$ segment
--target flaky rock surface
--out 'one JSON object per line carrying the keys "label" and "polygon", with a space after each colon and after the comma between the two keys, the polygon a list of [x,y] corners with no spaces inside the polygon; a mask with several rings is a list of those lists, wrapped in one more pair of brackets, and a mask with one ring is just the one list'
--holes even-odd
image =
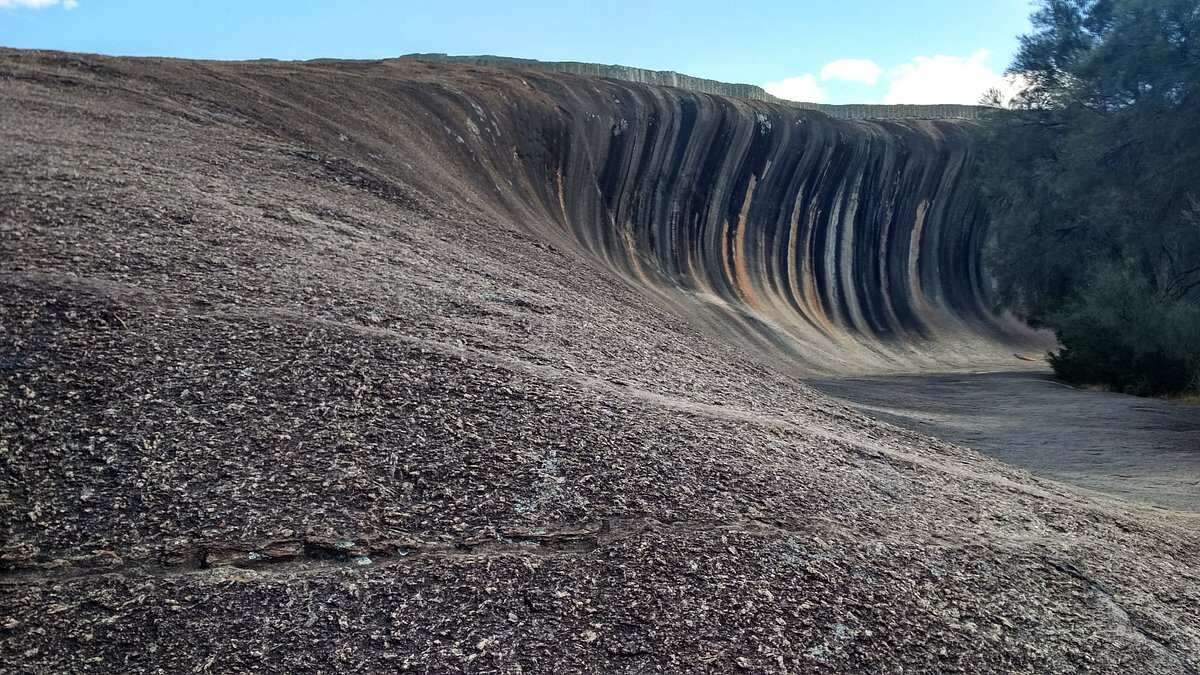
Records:
{"label": "flaky rock surface", "polygon": [[1200,665],[1200,543],[1196,517],[1083,494],[953,445],[874,421],[813,391],[798,379],[807,373],[952,368],[994,361],[1037,338],[989,312],[977,251],[982,231],[970,193],[958,188],[970,149],[958,122],[849,122],[768,104],[563,74],[416,62],[214,63],[0,50],[0,442],[0,662],[18,672],[408,670],[435,672],[1196,672]]}

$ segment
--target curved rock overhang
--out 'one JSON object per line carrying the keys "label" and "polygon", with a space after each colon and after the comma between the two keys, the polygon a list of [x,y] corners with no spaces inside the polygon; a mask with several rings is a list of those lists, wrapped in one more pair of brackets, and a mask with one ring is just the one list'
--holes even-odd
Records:
{"label": "curved rock overhang", "polygon": [[[480,216],[480,222],[518,229],[596,263],[697,324],[809,373],[829,374],[1034,367],[1012,358],[1013,351],[1051,346],[1047,338],[994,311],[982,258],[988,226],[973,179],[973,120],[850,120],[792,106],[676,88],[551,71],[402,59],[385,61],[214,64],[148,59],[158,75],[135,86],[153,88],[177,114],[249,125],[353,165],[390,191]],[[114,78],[131,66],[118,60],[105,61]]]}
{"label": "curved rock overhang", "polygon": [[[1012,362],[1013,350],[1046,345],[1045,338],[994,311],[982,258],[988,227],[973,180],[973,122],[944,120],[838,120],[811,110],[671,88],[555,73],[441,65],[418,65],[441,75],[412,94],[443,129],[450,170],[477,187],[479,202],[496,201],[525,228],[593,258],[665,302],[685,306],[687,314],[816,372],[858,372],[969,368]],[[466,77],[444,81],[457,67]]]}

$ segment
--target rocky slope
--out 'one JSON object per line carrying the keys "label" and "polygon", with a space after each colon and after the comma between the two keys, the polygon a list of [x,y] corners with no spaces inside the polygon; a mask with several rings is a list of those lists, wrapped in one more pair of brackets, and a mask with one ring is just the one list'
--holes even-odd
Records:
{"label": "rocky slope", "polygon": [[416,62],[222,63],[107,58],[7,50],[0,53],[0,517],[0,659],[14,672],[318,670],[716,672],[1195,672],[1200,665],[1200,545],[1196,517],[1097,498],[850,411],[801,384],[801,373],[954,367],[1002,358],[1012,343],[1030,339],[989,314],[976,249],[983,233],[961,173],[971,148],[954,122],[849,122],[768,104],[562,74]]}

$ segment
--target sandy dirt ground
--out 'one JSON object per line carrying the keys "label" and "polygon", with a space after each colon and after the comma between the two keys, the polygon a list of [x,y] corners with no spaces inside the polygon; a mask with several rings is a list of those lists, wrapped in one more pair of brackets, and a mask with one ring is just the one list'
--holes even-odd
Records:
{"label": "sandy dirt ground", "polygon": [[1021,372],[841,378],[811,382],[819,389],[890,423],[978,449],[988,455],[1047,477],[1126,499],[1173,509],[1200,513],[1200,407],[1163,400],[1076,389],[1058,382],[1046,373]]}

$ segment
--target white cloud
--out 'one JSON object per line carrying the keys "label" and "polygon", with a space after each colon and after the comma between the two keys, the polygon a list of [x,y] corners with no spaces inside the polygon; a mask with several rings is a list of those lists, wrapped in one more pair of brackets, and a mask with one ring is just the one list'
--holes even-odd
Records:
{"label": "white cloud", "polygon": [[0,0],[0,9],[15,8],[20,8],[39,9],[53,7],[61,4],[65,9],[70,10],[78,7],[78,0]]}
{"label": "white cloud", "polygon": [[827,97],[826,92],[820,87],[815,76],[811,74],[805,74],[800,76],[792,77],[777,81],[766,83],[763,87],[767,92],[779,98],[795,101],[817,103],[824,102]]}
{"label": "white cloud", "polygon": [[1006,100],[1021,89],[1020,78],[1002,76],[984,64],[990,52],[981,48],[967,57],[941,55],[931,56],[919,56],[908,62],[894,68],[888,73],[889,87],[883,99],[886,104],[941,104],[945,103],[978,104],[988,90],[995,88],[1003,92]]}
{"label": "white cloud", "polygon": [[865,59],[839,59],[826,64],[819,73],[822,80],[838,80],[873,85],[877,82],[883,71],[875,62]]}

